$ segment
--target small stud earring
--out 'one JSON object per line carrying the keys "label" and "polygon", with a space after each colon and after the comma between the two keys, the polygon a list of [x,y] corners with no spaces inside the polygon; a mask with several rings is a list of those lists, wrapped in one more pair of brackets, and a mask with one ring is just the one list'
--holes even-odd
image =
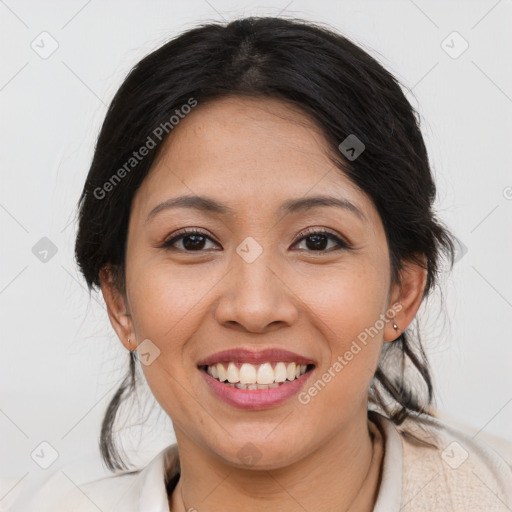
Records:
{"label": "small stud earring", "polygon": [[398,330],[398,326],[395,322],[393,325],[393,328],[396,330]]}

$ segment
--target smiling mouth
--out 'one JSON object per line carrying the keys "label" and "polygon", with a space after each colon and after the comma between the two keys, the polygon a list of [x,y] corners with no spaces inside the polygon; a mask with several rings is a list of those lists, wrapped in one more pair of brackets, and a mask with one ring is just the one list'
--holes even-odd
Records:
{"label": "smiling mouth", "polygon": [[219,362],[214,364],[198,366],[200,369],[219,382],[227,386],[244,390],[262,390],[276,388],[299,379],[314,368],[314,364],[302,364],[291,362],[266,362],[258,365],[245,362],[244,363],[229,361],[231,362]]}

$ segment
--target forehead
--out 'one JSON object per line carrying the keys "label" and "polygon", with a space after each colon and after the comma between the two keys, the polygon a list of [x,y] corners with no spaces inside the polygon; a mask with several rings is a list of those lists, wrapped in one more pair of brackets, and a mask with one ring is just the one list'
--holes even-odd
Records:
{"label": "forehead", "polygon": [[328,157],[329,148],[321,131],[308,116],[296,107],[276,99],[260,99],[241,97],[227,97],[199,105],[175,127],[165,142],[150,172],[137,192],[134,202],[134,208],[147,213],[156,204],[178,195],[205,195],[218,198],[222,202],[254,212],[266,205],[280,205],[286,198],[325,193],[342,197],[358,204],[361,209],[372,209],[371,202]]}

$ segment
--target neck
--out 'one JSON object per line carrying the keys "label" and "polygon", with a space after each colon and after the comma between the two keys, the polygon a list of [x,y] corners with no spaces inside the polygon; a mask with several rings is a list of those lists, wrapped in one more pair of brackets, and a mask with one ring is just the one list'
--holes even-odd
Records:
{"label": "neck", "polygon": [[176,432],[180,454],[181,477],[169,501],[171,512],[183,512],[196,509],[205,512],[222,510],[226,512],[279,510],[283,512],[302,510],[314,510],[320,512],[335,510],[357,512],[372,511],[377,494],[379,481],[379,472],[375,465],[381,461],[373,459],[372,441],[365,411],[364,415],[341,432],[337,433],[312,452],[293,464],[269,470],[239,469],[227,464],[218,458],[206,455],[204,450],[193,443],[181,432]]}

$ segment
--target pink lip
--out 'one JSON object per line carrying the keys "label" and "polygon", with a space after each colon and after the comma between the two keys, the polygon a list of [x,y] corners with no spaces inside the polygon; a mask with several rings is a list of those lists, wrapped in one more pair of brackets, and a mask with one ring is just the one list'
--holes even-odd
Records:
{"label": "pink lip", "polygon": [[210,376],[206,371],[200,370],[203,377],[210,388],[215,394],[219,398],[226,403],[237,408],[249,410],[258,410],[271,408],[279,405],[298,393],[308,380],[313,371],[309,371],[300,377],[290,382],[286,382],[278,387],[259,390],[247,390],[231,387]]}
{"label": "pink lip", "polygon": [[202,360],[198,364],[198,366],[206,366],[221,362],[227,362],[259,364],[267,362],[293,362],[301,364],[316,364],[310,359],[295,353],[281,349],[267,349],[256,351],[245,349],[230,349],[213,354]]}

